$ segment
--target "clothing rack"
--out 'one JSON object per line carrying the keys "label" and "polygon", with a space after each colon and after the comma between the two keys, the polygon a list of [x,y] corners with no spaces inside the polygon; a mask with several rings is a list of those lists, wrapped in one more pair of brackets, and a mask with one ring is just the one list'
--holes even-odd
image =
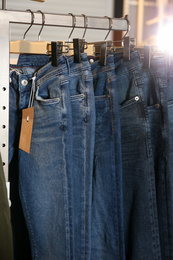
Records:
{"label": "clothing rack", "polygon": [[[4,10],[6,7],[6,1],[4,0],[2,2],[2,10],[0,10],[0,56],[1,60],[0,79],[0,150],[2,158],[4,168],[5,178],[8,183],[8,179],[9,143],[8,139],[9,137],[9,70],[10,50],[9,46],[10,38],[10,23],[23,24],[31,24],[31,16],[30,12],[22,11],[18,11]],[[108,17],[99,17],[87,16],[88,24],[86,29],[93,29],[109,31],[109,30],[127,31],[129,26],[128,21],[124,18],[112,18],[112,23],[111,30],[110,27]],[[65,14],[61,14],[45,13],[45,26],[70,27],[68,28],[74,27],[72,21],[71,15]],[[84,16],[75,15],[76,23],[75,28],[86,28],[84,24]],[[42,15],[39,13],[34,13],[35,17],[34,24],[37,25],[42,25]]]}

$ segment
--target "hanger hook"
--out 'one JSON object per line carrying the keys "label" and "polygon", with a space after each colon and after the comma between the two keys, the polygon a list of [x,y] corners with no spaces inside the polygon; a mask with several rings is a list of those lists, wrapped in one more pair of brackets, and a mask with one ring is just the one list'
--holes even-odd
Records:
{"label": "hanger hook", "polygon": [[125,15],[124,19],[127,21],[127,30],[121,41],[123,41],[126,36],[129,32],[131,28],[130,22],[128,18],[128,15]]}
{"label": "hanger hook", "polygon": [[70,39],[76,25],[76,18],[74,14],[70,13],[68,14],[72,16],[72,27],[73,27],[71,32],[68,38],[69,43],[70,41]]}
{"label": "hanger hook", "polygon": [[112,29],[112,25],[113,23],[112,18],[108,17],[109,16],[104,16],[104,17],[109,19],[109,30],[104,40],[106,40],[109,34]]}
{"label": "hanger hook", "polygon": [[84,39],[88,25],[88,19],[86,15],[84,14],[81,15],[84,17],[84,28],[85,28],[82,39]]}
{"label": "hanger hook", "polygon": [[40,36],[44,26],[45,22],[45,14],[40,10],[36,11],[40,13],[41,13],[42,17],[42,25],[40,30],[38,34],[38,41],[40,41]]}
{"label": "hanger hook", "polygon": [[32,26],[34,22],[35,17],[33,12],[29,9],[25,10],[28,11],[31,13],[31,23],[29,27],[26,31],[23,36],[23,39],[25,39],[27,33],[30,29]]}

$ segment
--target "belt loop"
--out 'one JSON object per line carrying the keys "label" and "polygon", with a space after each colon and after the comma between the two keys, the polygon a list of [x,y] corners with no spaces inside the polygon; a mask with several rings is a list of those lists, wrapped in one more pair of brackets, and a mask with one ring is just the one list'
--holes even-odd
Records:
{"label": "belt loop", "polygon": [[34,97],[35,91],[35,87],[36,73],[32,78],[32,84],[31,91],[30,95],[28,108],[31,107],[33,107]]}
{"label": "belt loop", "polygon": [[68,74],[70,74],[70,65],[68,59],[68,57],[64,55],[64,57],[65,57],[68,70]]}

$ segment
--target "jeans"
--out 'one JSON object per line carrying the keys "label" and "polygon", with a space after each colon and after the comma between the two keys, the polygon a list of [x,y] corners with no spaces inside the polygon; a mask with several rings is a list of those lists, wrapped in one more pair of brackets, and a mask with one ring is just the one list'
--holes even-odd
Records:
{"label": "jeans", "polygon": [[89,62],[85,53],[82,56],[81,63],[77,64],[73,63],[73,58],[68,58],[69,70],[70,91],[72,112],[73,144],[73,152],[72,156],[73,166],[73,180],[74,186],[73,190],[74,198],[74,239],[76,243],[75,246],[75,255],[76,259],[90,259],[91,255],[91,212],[92,190],[92,180],[93,164],[94,150],[95,128],[95,107],[94,98],[93,79]]}
{"label": "jeans", "polygon": [[124,259],[124,249],[123,216],[122,183],[121,145],[120,126],[119,107],[118,105],[116,83],[115,68],[113,56],[108,56],[106,66],[100,66],[97,61],[91,65],[94,87],[95,98],[96,118],[95,139],[94,160],[92,196],[92,221],[91,219],[92,227],[92,249],[91,259]]}
{"label": "jeans", "polygon": [[[48,63],[47,56],[40,56],[38,60],[35,55],[21,56],[18,66],[22,66],[22,72],[18,75],[23,78],[17,81],[20,84],[24,78],[28,83],[28,93],[26,96],[26,92],[27,87],[24,88],[25,95],[20,98],[25,104],[22,108],[27,107],[29,100],[31,85],[31,79],[35,70],[37,71],[36,84],[36,93],[34,103],[34,121],[31,145],[31,150],[29,155],[22,151],[19,152],[20,195],[30,238],[33,259],[74,259],[74,243],[76,240],[75,251],[76,259],[90,259],[91,249],[91,211],[93,156],[94,152],[95,114],[93,80],[89,64],[85,53],[83,54],[81,64],[75,64],[72,57],[68,58],[62,56],[58,58],[58,67],[53,67]],[[45,62],[46,65],[37,70],[40,65],[44,65]],[[27,74],[32,71],[32,75]]]}
{"label": "jeans", "polygon": [[138,52],[132,52],[130,61],[124,61],[121,54],[115,54],[115,70],[117,77],[117,85],[120,109],[121,130],[122,150],[123,182],[124,214],[125,244],[126,259],[140,260],[161,259],[160,245],[159,236],[158,217],[156,198],[155,176],[152,153],[150,129],[149,120],[143,90],[142,64]]}
{"label": "jeans", "polygon": [[173,138],[172,134],[173,128],[173,90],[173,59],[171,60],[171,64],[167,69],[168,72],[167,75],[168,80],[167,85],[168,83],[167,90],[167,108],[168,118],[166,118],[166,123],[168,123],[168,144],[167,148],[168,152],[167,157],[167,173],[166,180],[167,188],[166,186],[167,192],[168,218],[168,222],[169,242],[169,258],[165,258],[168,259],[172,259],[173,257],[173,208],[173,171],[172,173],[173,165]]}
{"label": "jeans", "polygon": [[[72,141],[71,136],[72,130],[71,126],[72,122],[70,101],[69,88],[69,81],[68,76],[64,74],[67,73],[66,57],[61,56],[58,60],[58,67],[54,68],[49,64],[41,68],[38,74],[36,82],[36,97],[34,101],[34,121],[30,154],[26,154],[23,150],[19,150],[19,178],[20,196],[27,226],[29,234],[32,252],[32,259],[73,259],[73,249],[71,236],[73,232],[72,216],[71,175]],[[29,67],[26,74],[19,73],[19,80],[18,80],[20,95],[18,98],[20,102],[19,109],[28,107],[31,88],[31,77],[28,73],[30,69]],[[48,77],[43,78],[41,73],[45,74],[48,70]]]}
{"label": "jeans", "polygon": [[20,132],[21,120],[21,110],[27,107],[30,94],[31,84],[31,79],[35,70],[37,69],[38,64],[33,62],[40,60],[40,66],[44,65],[47,61],[47,57],[45,61],[40,56],[36,55],[34,59],[32,55],[20,55],[19,57],[18,64],[14,66],[11,66],[10,73],[10,103],[9,138],[9,163],[10,161],[9,169],[10,191],[10,197],[12,204],[10,209],[11,211],[11,218],[13,238],[13,253],[14,259],[20,260],[31,260],[31,255],[30,242],[21,204],[18,187],[19,187],[19,167],[18,163],[19,159],[18,152],[18,148]]}

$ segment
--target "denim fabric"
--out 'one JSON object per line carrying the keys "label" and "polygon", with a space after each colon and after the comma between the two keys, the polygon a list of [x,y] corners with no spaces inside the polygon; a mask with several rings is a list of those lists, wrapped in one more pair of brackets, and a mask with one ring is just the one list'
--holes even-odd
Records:
{"label": "denim fabric", "polygon": [[[72,198],[71,193],[71,169],[72,142],[71,135],[72,129],[71,124],[72,122],[69,89],[69,83],[68,76],[65,76],[67,66],[65,57],[61,57],[57,68],[52,68],[50,63],[39,70],[42,71],[52,70],[57,71],[62,66],[64,73],[57,74],[52,78],[48,76],[47,81],[39,85],[39,76],[37,79],[37,86],[36,99],[34,102],[34,121],[31,146],[31,150],[29,155],[22,151],[19,151],[19,169],[20,191],[20,196],[29,233],[32,251],[32,259],[73,259],[73,249],[71,245],[72,228],[72,209],[71,202]],[[31,75],[28,75],[32,70],[27,63],[27,67],[23,68],[22,72],[25,71],[23,75],[19,70],[18,81],[20,93],[19,98],[19,110],[28,107],[31,85]],[[27,87],[22,85],[23,79],[28,81]]]}
{"label": "denim fabric", "polygon": [[[76,240],[76,245],[75,249],[76,259],[90,259],[91,249],[91,210],[92,188],[92,179],[94,144],[95,120],[95,110],[94,101],[93,80],[86,54],[83,54],[81,64],[75,64],[72,57],[68,57],[62,56],[58,58],[58,66],[53,68],[49,62],[37,71],[36,86],[36,99],[34,102],[34,121],[30,156],[21,150],[19,155],[20,165],[19,169],[20,177],[20,193],[25,216],[30,237],[33,259],[73,259],[74,255],[73,244]],[[24,55],[19,58],[18,66],[22,66],[22,71],[19,71],[19,84],[24,79],[28,80],[29,84],[23,88],[24,94],[20,99],[24,104],[19,108],[21,109],[28,105],[31,86],[31,79],[35,70],[37,70],[39,65],[43,65],[48,61],[46,56],[37,57],[32,55]],[[69,245],[71,243],[72,254],[66,255]],[[73,233],[73,215],[72,210],[74,210],[74,221],[75,233]],[[66,187],[65,193],[63,197],[63,191]],[[32,71],[32,75],[27,74]],[[22,88],[22,83],[18,89]],[[70,175],[72,169],[72,178]],[[72,202],[74,205],[72,209]]]}
{"label": "denim fabric", "polygon": [[[20,260],[27,260],[31,259],[31,254],[30,243],[27,229],[19,196],[18,184],[19,182],[19,167],[18,163],[19,159],[18,154],[18,148],[20,131],[21,119],[21,106],[26,108],[26,105],[21,103],[25,100],[29,100],[31,84],[31,78],[34,71],[38,68],[32,68],[28,67],[28,62],[26,65],[26,58],[24,63],[23,61],[24,68],[18,68],[22,66],[21,62],[16,65],[11,66],[10,73],[10,90],[9,127],[9,163],[10,161],[9,169],[10,191],[10,197],[12,204],[10,209],[11,211],[11,219],[13,235],[13,255],[14,259]],[[21,83],[19,88],[19,82],[22,82],[23,78],[28,80],[28,84],[24,87]],[[20,61],[25,55],[21,55],[18,60]],[[28,76],[25,78],[25,72]],[[36,54],[36,60],[38,58]],[[34,62],[34,59],[31,61]]]}
{"label": "denim fabric", "polygon": [[92,213],[92,250],[91,259],[124,259],[124,254],[123,223],[123,212],[122,207],[123,203],[122,198],[122,176],[121,153],[120,122],[118,101],[117,100],[115,68],[113,56],[108,56],[106,66],[100,66],[97,61],[93,64],[91,66],[93,77],[94,89],[95,97],[96,117],[95,142],[93,178]]}
{"label": "denim fabric", "polygon": [[166,179],[167,187],[167,191],[168,211],[168,224],[169,230],[168,228],[169,234],[169,250],[170,250],[168,259],[173,259],[173,169],[173,137],[172,133],[173,129],[173,59],[171,59],[171,65],[167,68],[168,72],[168,76],[167,103],[168,121],[164,123],[168,124],[168,145],[167,150],[168,148],[167,161],[167,174]]}
{"label": "denim fabric", "polygon": [[156,179],[157,204],[158,208],[159,229],[160,233],[160,240],[162,256],[162,259],[170,259],[169,242],[169,234],[168,213],[169,193],[169,175],[167,171],[168,144],[168,124],[167,101],[167,81],[166,66],[165,62],[164,57],[158,57],[152,59],[150,69],[143,70],[144,87],[143,89],[145,96],[145,101],[147,106],[148,112],[151,137],[152,152],[154,163],[154,168]]}
{"label": "denim fabric", "polygon": [[73,137],[73,152],[72,156],[73,166],[73,179],[74,187],[73,191],[74,197],[74,229],[75,251],[75,259],[90,259],[91,253],[91,212],[92,190],[92,178],[93,164],[95,129],[95,107],[94,100],[93,79],[90,66],[85,53],[82,56],[81,63],[75,64],[72,57],[68,59],[70,88],[72,112]]}
{"label": "denim fabric", "polygon": [[142,67],[139,54],[136,52],[132,52],[130,61],[124,61],[121,54],[114,54],[117,79],[117,83],[120,111],[121,126],[122,154],[123,178],[124,217],[125,243],[126,259],[139,260],[161,259],[160,245],[159,236],[158,217],[156,198],[155,176],[153,163],[151,142],[150,129],[147,108],[142,87],[143,86]]}

